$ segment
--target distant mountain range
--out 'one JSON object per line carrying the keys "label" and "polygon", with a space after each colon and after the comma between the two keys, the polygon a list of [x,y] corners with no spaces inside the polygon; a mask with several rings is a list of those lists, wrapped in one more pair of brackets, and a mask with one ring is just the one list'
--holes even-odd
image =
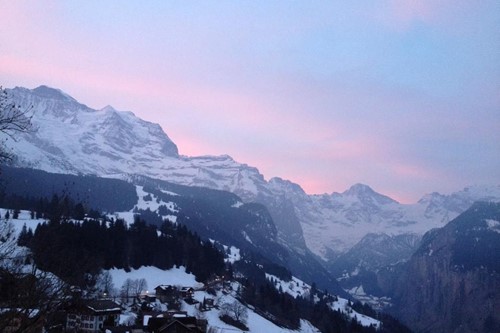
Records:
{"label": "distant mountain range", "polygon": [[477,201],[500,201],[500,186],[481,187],[475,186],[447,195],[433,193],[425,196],[415,204],[405,205],[376,192],[366,185],[356,184],[344,192],[319,195],[307,195],[299,185],[280,178],[273,178],[266,181],[258,169],[235,161],[229,155],[190,157],[179,155],[177,147],[159,125],[142,120],[130,112],[118,111],[110,106],[95,111],[59,90],[43,86],[31,90],[17,87],[7,91],[14,101],[23,108],[33,107],[33,122],[35,130],[22,135],[17,141],[8,140],[7,144],[17,156],[14,166],[39,169],[54,172],[76,174],[93,174],[104,177],[124,179],[131,179],[136,176],[144,176],[177,184],[204,187],[232,192],[242,198],[245,203],[256,202],[266,205],[277,228],[277,238],[282,245],[297,252],[306,254],[310,251],[326,262],[333,262],[367,235],[384,233],[390,236],[403,235],[422,235],[430,229],[443,226]]}

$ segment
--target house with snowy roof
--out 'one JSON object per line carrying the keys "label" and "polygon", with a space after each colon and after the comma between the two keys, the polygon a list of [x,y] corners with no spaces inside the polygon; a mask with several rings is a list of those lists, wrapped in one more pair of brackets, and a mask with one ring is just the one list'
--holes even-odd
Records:
{"label": "house with snowy roof", "polygon": [[122,311],[120,305],[110,300],[83,300],[77,304],[73,304],[66,309],[66,330],[74,330],[91,333],[94,332],[102,332],[103,329],[107,327],[116,327],[119,323],[119,317]]}
{"label": "house with snowy roof", "polygon": [[172,301],[178,297],[179,293],[178,289],[174,286],[170,285],[160,285],[155,288],[156,298],[158,300],[163,303],[167,303]]}
{"label": "house with snowy roof", "polygon": [[194,294],[194,289],[191,287],[182,287],[180,290],[180,294],[182,298],[187,299],[192,299]]}

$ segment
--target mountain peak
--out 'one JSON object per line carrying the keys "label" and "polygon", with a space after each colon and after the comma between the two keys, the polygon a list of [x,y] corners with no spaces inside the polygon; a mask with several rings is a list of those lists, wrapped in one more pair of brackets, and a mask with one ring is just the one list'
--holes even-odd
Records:
{"label": "mountain peak", "polygon": [[116,112],[117,111],[114,107],[110,105],[107,105],[104,107],[99,111],[104,112],[114,112],[112,111]]}
{"label": "mountain peak", "polygon": [[349,188],[349,189],[341,193],[346,196],[353,196],[359,199],[364,202],[376,202],[379,204],[386,204],[395,203],[396,201],[391,198],[376,192],[372,188],[365,184],[357,183]]}
{"label": "mountain peak", "polygon": [[41,97],[52,99],[61,100],[76,101],[76,100],[67,94],[62,91],[58,89],[52,88],[45,85],[42,85],[32,90],[33,93],[38,96]]}
{"label": "mountain peak", "polygon": [[342,193],[345,195],[351,195],[370,194],[374,194],[376,193],[372,188],[367,185],[359,183],[358,183],[354,185],[353,185],[347,190]]}

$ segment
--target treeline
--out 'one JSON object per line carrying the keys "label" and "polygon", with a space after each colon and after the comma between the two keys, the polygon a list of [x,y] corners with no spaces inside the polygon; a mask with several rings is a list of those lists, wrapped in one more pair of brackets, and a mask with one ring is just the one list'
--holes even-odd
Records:
{"label": "treeline", "polygon": [[300,327],[300,319],[308,320],[323,333],[346,333],[350,332],[371,333],[377,332],[382,333],[396,332],[403,333],[412,333],[409,329],[389,315],[378,313],[365,304],[357,303],[351,303],[351,308],[357,312],[378,319],[383,323],[381,328],[362,326],[356,318],[352,318],[347,314],[341,311],[332,309],[330,303],[337,301],[337,297],[319,289],[313,283],[309,293],[295,298],[276,287],[275,283],[265,277],[270,267],[274,271],[273,275],[278,274],[280,279],[287,281],[291,279],[290,273],[285,269],[280,270],[278,266],[274,267],[258,264],[252,261],[240,260],[235,263],[233,267],[235,277],[245,276],[239,279],[242,287],[238,294],[241,301],[253,307],[257,313],[280,326],[295,330]]}
{"label": "treeline", "polygon": [[85,217],[98,218],[102,216],[97,210],[88,208],[81,202],[77,202],[68,195],[61,195],[53,194],[51,198],[44,197],[22,196],[13,194],[8,196],[0,196],[0,206],[5,207],[9,207],[15,210],[26,210],[31,212],[32,218],[42,218],[54,221],[59,221],[62,219],[70,219],[83,220]]}
{"label": "treeline", "polygon": [[176,266],[185,266],[187,271],[193,273],[199,281],[204,281],[212,274],[222,274],[225,270],[224,255],[209,242],[202,242],[199,236],[191,232],[184,226],[164,222],[159,228],[148,224],[137,216],[135,222],[129,226],[121,219],[108,221],[104,220],[88,219],[81,222],[70,221],[62,222],[53,220],[38,225],[32,236],[21,233],[20,239],[32,250],[34,261],[40,269],[52,272],[70,284],[84,287],[93,285],[98,274],[103,269],[119,268],[127,270],[140,268],[142,266],[153,266],[166,270]]}
{"label": "treeline", "polygon": [[303,297],[299,296],[295,298],[286,293],[276,289],[272,282],[268,281],[259,285],[245,278],[243,282],[243,288],[240,295],[242,301],[256,308],[256,312],[278,325],[284,327],[291,329],[296,329],[300,328],[300,319],[304,319],[309,321],[323,333],[347,333],[351,332],[368,333],[386,333],[390,332],[411,333],[411,330],[389,315],[377,313],[367,305],[363,305],[360,303],[351,304],[352,308],[359,313],[376,318],[382,322],[381,328],[377,328],[373,326],[365,326],[361,325],[357,318],[351,316],[346,313],[339,310],[333,310],[329,304],[339,299],[337,297],[316,289],[313,284],[310,294]]}
{"label": "treeline", "polygon": [[273,284],[268,281],[260,285],[256,284],[252,281],[245,279],[243,282],[243,289],[240,294],[244,302],[251,305],[257,309],[257,311],[264,311],[261,315],[274,322],[275,324],[292,329],[296,329],[300,328],[300,319],[303,317],[299,310],[298,303],[293,297],[283,292],[278,291]]}
{"label": "treeline", "polygon": [[50,201],[55,193],[61,198],[66,196],[76,202],[81,202],[85,206],[103,212],[127,211],[133,208],[137,201],[137,195],[135,186],[123,180],[102,178],[93,176],[82,176],[63,174],[54,174],[39,170],[20,168],[13,168],[2,165],[0,176],[0,203],[5,207],[15,208],[29,210],[36,209],[25,207],[15,207],[17,198],[44,198]]}

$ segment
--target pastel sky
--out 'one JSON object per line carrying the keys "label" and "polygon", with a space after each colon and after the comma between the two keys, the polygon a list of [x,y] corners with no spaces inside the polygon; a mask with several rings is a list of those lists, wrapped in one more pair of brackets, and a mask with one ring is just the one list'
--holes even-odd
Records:
{"label": "pastel sky", "polygon": [[230,154],[237,161],[258,167],[267,179],[277,176],[297,182],[309,193],[341,192],[354,183],[365,183],[382,193],[404,202],[416,202],[423,194],[435,191],[448,193],[470,185],[500,185],[500,4],[497,0],[259,1],[34,1],[0,0],[0,85],[7,87],[21,86],[33,88],[43,84],[59,88],[90,107],[99,109],[109,104],[120,110],[130,110],[143,119],[159,123],[185,156]]}

